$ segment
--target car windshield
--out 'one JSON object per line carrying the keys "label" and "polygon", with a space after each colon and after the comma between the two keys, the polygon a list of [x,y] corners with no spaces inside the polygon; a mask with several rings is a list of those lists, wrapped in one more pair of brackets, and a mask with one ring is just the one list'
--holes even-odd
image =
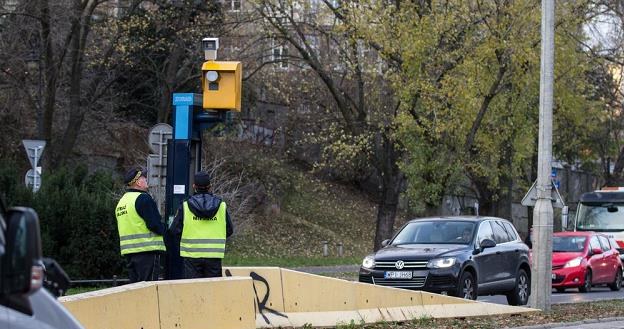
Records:
{"label": "car windshield", "polygon": [[407,224],[397,235],[392,241],[392,245],[413,244],[468,244],[473,241],[473,237],[475,224],[473,222],[459,221],[417,221]]}
{"label": "car windshield", "polygon": [[577,229],[581,230],[596,231],[620,231],[624,230],[624,220],[623,216],[624,212],[624,204],[620,203],[605,203],[601,204],[580,204],[579,207],[577,217]]}
{"label": "car windshield", "polygon": [[580,252],[584,250],[585,243],[587,239],[585,236],[554,236],[553,239],[553,252]]}

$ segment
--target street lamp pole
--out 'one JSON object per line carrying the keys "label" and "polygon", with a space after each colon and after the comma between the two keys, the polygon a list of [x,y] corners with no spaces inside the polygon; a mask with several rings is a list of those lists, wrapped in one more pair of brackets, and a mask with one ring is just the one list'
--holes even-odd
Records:
{"label": "street lamp pole", "polygon": [[554,19],[555,7],[554,0],[542,0],[541,43],[541,59],[540,82],[538,162],[538,174],[536,187],[537,198],[533,213],[535,219],[533,226],[533,256],[530,303],[532,307],[546,311],[550,311],[551,307],[552,242],[553,224],[553,210],[551,196],[552,183],[550,177],[552,169],[552,120],[554,68]]}

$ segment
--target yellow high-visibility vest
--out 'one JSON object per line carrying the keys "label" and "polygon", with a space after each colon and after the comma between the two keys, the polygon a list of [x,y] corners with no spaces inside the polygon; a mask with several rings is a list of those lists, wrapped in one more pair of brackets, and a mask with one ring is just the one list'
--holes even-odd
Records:
{"label": "yellow high-visibility vest", "polygon": [[184,222],[180,245],[180,254],[182,257],[197,258],[224,258],[226,238],[226,203],[222,201],[217,212],[213,217],[207,218],[201,218],[192,213],[186,200],[183,204],[183,218]]}
{"label": "yellow high-visibility vest", "polygon": [[115,212],[120,240],[120,250],[122,255],[151,251],[164,251],[165,247],[163,237],[150,231],[147,227],[145,222],[138,214],[135,207],[136,200],[140,196],[141,192],[126,192],[120,200],[117,205]]}

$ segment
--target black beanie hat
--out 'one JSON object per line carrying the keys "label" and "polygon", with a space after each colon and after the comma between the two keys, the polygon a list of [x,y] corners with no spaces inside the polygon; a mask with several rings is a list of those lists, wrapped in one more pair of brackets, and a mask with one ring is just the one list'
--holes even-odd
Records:
{"label": "black beanie hat", "polygon": [[200,171],[195,174],[194,179],[194,184],[198,187],[209,187],[211,183],[211,179],[209,174],[208,173],[204,171]]}

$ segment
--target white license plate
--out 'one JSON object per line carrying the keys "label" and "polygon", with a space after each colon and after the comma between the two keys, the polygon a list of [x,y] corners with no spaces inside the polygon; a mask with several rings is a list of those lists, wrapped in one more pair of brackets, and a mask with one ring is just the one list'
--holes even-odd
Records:
{"label": "white license plate", "polygon": [[555,280],[556,279],[556,275],[557,274],[553,273],[551,275],[552,280]]}
{"label": "white license plate", "polygon": [[384,277],[386,279],[412,279],[412,271],[389,271],[385,272]]}

